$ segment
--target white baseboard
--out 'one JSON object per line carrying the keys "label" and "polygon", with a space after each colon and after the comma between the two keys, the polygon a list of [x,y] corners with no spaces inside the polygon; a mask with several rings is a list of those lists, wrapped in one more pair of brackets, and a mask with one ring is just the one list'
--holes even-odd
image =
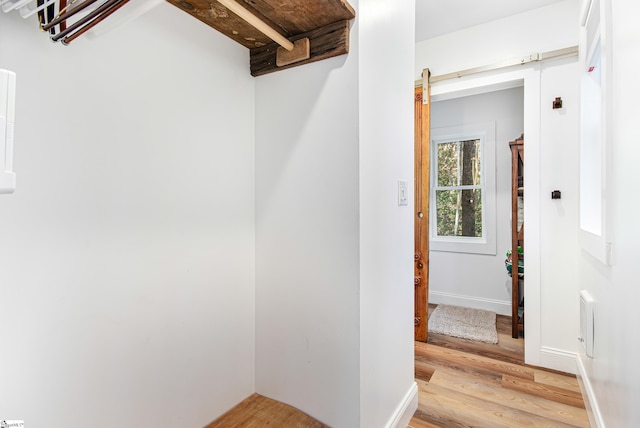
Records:
{"label": "white baseboard", "polygon": [[416,383],[414,382],[389,421],[385,426],[387,428],[406,428],[418,407],[418,388]]}
{"label": "white baseboard", "polygon": [[487,310],[498,313],[496,314],[511,316],[511,302],[498,300],[481,298],[473,296],[459,295],[455,294],[431,290],[429,292],[429,303],[438,304],[444,304]]}
{"label": "white baseboard", "polygon": [[542,367],[560,371],[572,374],[576,374],[576,369],[577,353],[561,350],[554,348],[541,346],[540,351],[540,366]]}
{"label": "white baseboard", "polygon": [[592,386],[581,358],[589,358],[581,355],[578,355],[576,362],[577,370],[577,377],[584,400],[591,427],[600,428],[605,428],[604,421]]}

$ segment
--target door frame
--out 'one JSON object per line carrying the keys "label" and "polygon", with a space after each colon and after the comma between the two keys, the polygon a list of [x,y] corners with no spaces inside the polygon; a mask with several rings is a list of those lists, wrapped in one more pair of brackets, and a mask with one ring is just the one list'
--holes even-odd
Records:
{"label": "door frame", "polygon": [[554,357],[552,352],[541,348],[541,277],[540,258],[541,252],[539,231],[541,227],[540,207],[541,203],[540,175],[541,155],[540,151],[541,95],[541,79],[540,66],[535,64],[506,70],[501,70],[436,82],[431,85],[431,102],[462,97],[516,87],[524,87],[524,134],[527,139],[527,169],[524,177],[527,194],[524,204],[524,214],[527,225],[524,238],[527,243],[527,285],[524,290],[526,319],[525,324],[526,337],[525,344],[525,364],[548,367],[547,360]]}

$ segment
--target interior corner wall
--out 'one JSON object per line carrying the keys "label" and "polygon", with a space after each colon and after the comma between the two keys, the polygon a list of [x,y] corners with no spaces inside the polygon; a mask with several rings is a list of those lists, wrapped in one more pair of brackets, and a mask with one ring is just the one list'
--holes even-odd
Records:
{"label": "interior corner wall", "polygon": [[338,427],[359,427],[359,273],[358,104],[358,19],[351,29],[349,54],[263,76],[256,79],[256,392],[294,406],[326,424]]}
{"label": "interior corner wall", "polygon": [[26,426],[110,427],[115,425],[202,427],[254,391],[254,83],[248,71],[246,50],[165,2],[137,20],[92,40],[81,38],[66,46],[51,43],[38,29],[36,17],[24,21],[18,13],[0,14],[0,66],[17,72],[15,147],[16,193],[0,196],[0,380],[0,417],[25,421]]}
{"label": "interior corner wall", "polygon": [[[412,77],[414,4],[390,1],[363,0],[350,2],[359,13],[351,28],[350,54],[260,77],[256,83],[256,392],[295,406],[331,426],[362,427],[392,426],[403,421],[402,410],[408,408],[405,400],[413,388],[413,284],[412,280],[413,224],[412,206],[397,207],[397,179],[413,182],[413,81]],[[377,43],[381,41],[397,46],[386,55],[378,56]]]}
{"label": "interior corner wall", "polygon": [[[360,0],[359,21],[359,120],[360,146],[359,150],[360,230],[360,426],[368,428],[406,426],[417,405],[417,390],[414,379],[413,321],[414,295],[413,269],[414,263],[414,208],[413,199],[414,117],[413,104],[414,94],[413,73],[415,29],[415,2],[391,0]],[[398,180],[407,181],[409,190],[408,206],[398,206]]]}
{"label": "interior corner wall", "polygon": [[429,302],[450,304],[494,311],[506,315],[511,315],[511,279],[508,275],[504,265],[505,253],[511,246],[511,153],[508,143],[519,137],[524,132],[524,94],[522,86],[498,91],[435,102],[431,104],[431,129],[494,122],[496,130],[495,136],[496,204],[496,254],[478,254],[438,251],[431,250],[429,257],[430,266],[429,275]]}

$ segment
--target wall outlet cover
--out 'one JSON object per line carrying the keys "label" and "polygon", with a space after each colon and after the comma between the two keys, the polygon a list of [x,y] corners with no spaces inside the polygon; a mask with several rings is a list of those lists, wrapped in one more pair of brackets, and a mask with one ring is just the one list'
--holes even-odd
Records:
{"label": "wall outlet cover", "polygon": [[403,180],[398,180],[398,206],[408,206],[409,191],[408,186],[408,182]]}

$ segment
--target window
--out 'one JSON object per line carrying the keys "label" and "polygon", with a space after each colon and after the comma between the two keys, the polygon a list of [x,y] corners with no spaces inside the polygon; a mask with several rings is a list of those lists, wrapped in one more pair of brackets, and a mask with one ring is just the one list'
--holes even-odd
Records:
{"label": "window", "polygon": [[610,46],[607,42],[611,30],[610,1],[590,0],[583,3],[580,38],[581,63],[583,67],[581,83],[581,93],[580,178],[580,243],[582,248],[602,263],[611,264],[611,248],[607,227],[607,205],[603,197],[607,192],[607,165],[609,161],[609,151],[608,142],[611,138],[612,130],[608,124],[611,120],[611,85],[612,81],[610,69],[611,55]]}
{"label": "window", "polygon": [[437,143],[437,160],[435,196],[437,227],[437,236],[454,237],[462,236],[469,237],[482,237],[482,195],[483,191],[481,181],[481,139],[462,141],[445,141]]}
{"label": "window", "polygon": [[437,129],[432,130],[432,159],[431,220],[431,249],[437,251],[450,251],[489,254],[495,254],[495,123],[469,126]]}

